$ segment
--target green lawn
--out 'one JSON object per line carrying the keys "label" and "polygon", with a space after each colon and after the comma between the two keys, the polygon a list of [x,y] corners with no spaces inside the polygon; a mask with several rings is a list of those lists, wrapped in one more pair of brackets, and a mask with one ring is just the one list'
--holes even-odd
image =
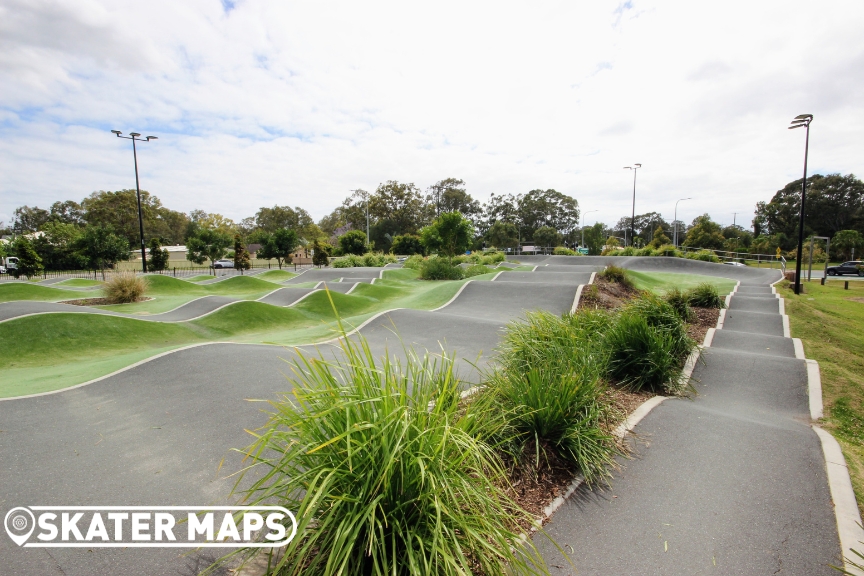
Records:
{"label": "green lawn", "polygon": [[73,287],[79,288],[82,287],[101,287],[102,283],[101,281],[87,279],[75,278],[56,283],[52,286]]}
{"label": "green lawn", "polygon": [[266,272],[256,275],[255,278],[263,279],[268,281],[275,282],[282,282],[291,278],[298,275],[295,273],[284,270],[275,269],[277,270],[270,270]]}
{"label": "green lawn", "polygon": [[187,278],[182,279],[191,282],[200,282],[208,280],[211,280],[215,277],[211,275],[199,275]]}
{"label": "green lawn", "polygon": [[805,293],[797,296],[788,287],[781,287],[777,290],[786,301],[786,310],[790,318],[791,335],[802,339],[806,357],[819,361],[823,393],[824,413],[823,426],[834,435],[840,444],[845,456],[860,510],[864,514],[864,416],[864,306],[864,283],[849,282],[849,290],[844,290],[842,281],[829,281],[824,287],[817,282],[803,282]]}
{"label": "green lawn", "polygon": [[13,282],[0,284],[0,302],[6,302],[18,300],[39,301],[55,301],[84,298],[89,297],[99,297],[102,293],[96,290],[92,291],[66,290],[45,286]]}
{"label": "green lawn", "polygon": [[730,293],[738,282],[731,279],[700,275],[672,273],[654,273],[638,272],[627,270],[629,275],[637,288],[657,293],[661,293],[676,287],[683,291],[702,283],[709,283],[716,287],[719,293],[723,295]]}

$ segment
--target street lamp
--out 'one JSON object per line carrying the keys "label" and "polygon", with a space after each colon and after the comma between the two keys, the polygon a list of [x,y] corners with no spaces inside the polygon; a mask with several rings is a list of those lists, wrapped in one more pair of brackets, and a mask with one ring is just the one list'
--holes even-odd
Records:
{"label": "street lamp", "polygon": [[800,280],[801,270],[801,262],[803,255],[804,227],[805,213],[806,190],[807,164],[809,148],[809,126],[813,118],[813,114],[803,114],[795,117],[788,129],[794,129],[804,126],[806,130],[805,147],[804,174],[802,182],[801,201],[799,219],[799,235],[796,260],[796,270],[794,287],[794,291],[797,296],[801,291],[801,284]]}
{"label": "street lamp", "polygon": [[145,274],[147,271],[145,244],[144,237],[142,212],[138,170],[137,161],[137,156],[136,141],[147,142],[158,139],[156,136],[147,136],[142,140],[139,133],[132,132],[127,136],[123,136],[121,131],[116,130],[110,131],[115,134],[118,138],[129,139],[133,141],[133,155],[135,168],[136,188],[139,228],[142,262],[142,269]]}
{"label": "street lamp", "polygon": [[600,210],[598,209],[594,210],[592,210],[587,212],[583,212],[581,216],[582,216],[582,224],[581,239],[580,246],[584,248],[584,218],[585,214],[595,212]]}
{"label": "street lamp", "polygon": [[[643,166],[639,163],[636,163],[632,166],[627,166],[623,168],[632,170],[634,175],[633,186],[633,196],[631,218],[630,241],[632,247],[634,239],[635,213],[635,202],[636,180],[636,171]],[[626,245],[626,239],[625,242]]]}
{"label": "street lamp", "polygon": [[681,201],[692,199],[692,197],[676,200],[673,221],[674,224],[673,243],[676,249],[678,246],[678,236],[677,213],[677,204]]}

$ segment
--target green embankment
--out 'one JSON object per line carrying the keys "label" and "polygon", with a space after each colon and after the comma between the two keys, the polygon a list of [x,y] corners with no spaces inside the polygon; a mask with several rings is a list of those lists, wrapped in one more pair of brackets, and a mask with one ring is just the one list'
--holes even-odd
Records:
{"label": "green embankment", "polygon": [[65,280],[61,282],[56,283],[52,286],[59,287],[66,287],[87,288],[100,287],[103,282],[95,280],[78,278],[73,279]]}
{"label": "green embankment", "polygon": [[691,274],[669,273],[655,273],[627,271],[637,288],[657,293],[661,293],[674,288],[684,291],[702,283],[708,283],[716,287],[721,296],[733,291],[737,281],[727,278]]}
{"label": "green embankment", "polygon": [[64,290],[59,288],[14,282],[0,284],[0,302],[6,302],[18,300],[39,301],[55,301],[93,297],[98,297],[102,294],[98,291]]}
{"label": "green embankment", "polygon": [[266,272],[256,275],[255,278],[262,279],[272,282],[282,282],[291,278],[292,278],[298,274],[290,272],[284,270],[280,270],[270,270]]}

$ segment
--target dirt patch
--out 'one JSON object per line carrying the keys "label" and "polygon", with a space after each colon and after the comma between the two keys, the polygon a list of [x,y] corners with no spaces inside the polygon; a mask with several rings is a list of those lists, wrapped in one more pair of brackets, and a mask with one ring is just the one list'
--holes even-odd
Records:
{"label": "dirt patch", "polygon": [[628,300],[632,299],[640,293],[638,289],[626,286],[622,284],[608,281],[597,275],[593,284],[584,286],[580,299],[578,309],[612,309],[620,307]]}
{"label": "dirt patch", "polygon": [[847,300],[860,303],[864,303],[864,297],[850,297],[852,298],[847,298]]}
{"label": "dirt patch", "polygon": [[[60,303],[79,306],[91,306],[110,305],[117,304],[106,298],[87,298],[83,299],[77,299],[58,302]],[[149,297],[143,297],[135,302],[142,302],[154,299]]]}
{"label": "dirt patch", "polygon": [[695,317],[694,322],[686,324],[686,329],[689,336],[698,343],[702,343],[709,328],[716,327],[720,314],[720,310],[715,308],[708,308],[692,307]]}

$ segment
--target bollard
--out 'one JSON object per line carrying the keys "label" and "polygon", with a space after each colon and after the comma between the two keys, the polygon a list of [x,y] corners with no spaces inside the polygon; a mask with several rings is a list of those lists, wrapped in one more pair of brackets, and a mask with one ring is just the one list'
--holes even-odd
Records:
{"label": "bollard", "polygon": [[825,286],[825,280],[826,280],[824,276],[821,279],[821,285]]}
{"label": "bollard", "polygon": [[848,280],[844,282],[844,290],[848,290],[849,288],[849,282]]}

